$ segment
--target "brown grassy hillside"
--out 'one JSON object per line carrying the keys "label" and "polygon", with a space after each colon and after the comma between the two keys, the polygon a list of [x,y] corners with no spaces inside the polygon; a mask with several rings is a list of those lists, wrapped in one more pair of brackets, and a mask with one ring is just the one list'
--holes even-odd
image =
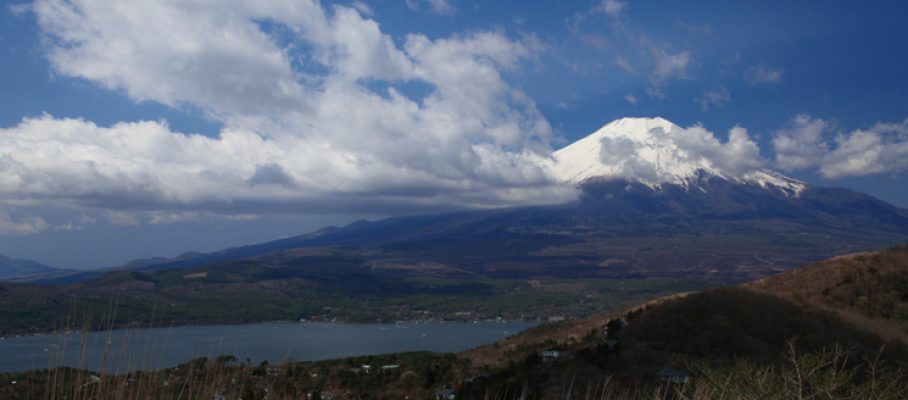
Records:
{"label": "brown grassy hillside", "polygon": [[899,340],[908,345],[908,243],[884,251],[872,253],[860,253],[832,258],[754,282],[745,286],[751,289],[783,298],[804,306],[830,311],[864,329],[891,340]]}
{"label": "brown grassy hillside", "polygon": [[851,349],[867,355],[879,350],[879,346],[888,343],[888,354],[901,354],[908,341],[908,244],[875,253],[860,253],[832,258],[738,287],[664,297],[620,312],[599,315],[584,319],[544,325],[499,342],[462,353],[476,367],[486,368],[514,363],[548,348],[581,349],[603,339],[602,328],[610,320],[630,317],[631,323],[625,331],[620,356],[613,358],[611,364],[621,363],[624,371],[635,370],[637,375],[660,364],[691,357],[715,360],[728,357],[742,357],[769,361],[782,352],[787,339],[798,338],[805,350],[815,351],[838,344],[851,344]]}
{"label": "brown grassy hillside", "polygon": [[657,298],[616,312],[598,314],[585,318],[545,324],[525,331],[492,344],[465,351],[461,355],[470,360],[473,366],[477,368],[483,368],[492,367],[522,360],[532,353],[544,351],[548,347],[559,347],[579,345],[593,333],[597,336],[601,336],[602,328],[611,320],[622,318],[627,315],[663,303],[687,297],[697,292],[685,292]]}

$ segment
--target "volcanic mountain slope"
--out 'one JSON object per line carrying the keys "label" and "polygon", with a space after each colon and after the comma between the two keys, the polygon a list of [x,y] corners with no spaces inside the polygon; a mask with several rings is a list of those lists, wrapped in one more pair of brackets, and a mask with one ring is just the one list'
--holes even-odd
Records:
{"label": "volcanic mountain slope", "polygon": [[[546,276],[571,277],[681,277],[730,282],[746,281],[829,256],[878,248],[908,239],[908,212],[864,194],[848,190],[810,185],[754,165],[721,158],[710,159],[691,150],[685,135],[702,135],[701,128],[682,129],[664,119],[627,118],[610,123],[589,136],[554,153],[553,157],[543,163],[557,177],[580,188],[579,199],[568,204],[391,218],[373,222],[361,221],[342,228],[327,228],[314,233],[256,245],[162,261],[153,260],[137,264],[138,269],[186,268],[300,248],[340,247],[370,250],[369,266],[392,262],[439,265],[462,274],[498,278]],[[749,143],[733,131],[728,142],[709,145],[746,148]]]}

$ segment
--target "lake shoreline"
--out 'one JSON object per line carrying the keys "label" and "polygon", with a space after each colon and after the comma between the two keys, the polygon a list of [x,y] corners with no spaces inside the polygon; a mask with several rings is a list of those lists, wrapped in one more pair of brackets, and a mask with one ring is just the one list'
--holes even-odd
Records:
{"label": "lake shoreline", "polygon": [[538,325],[538,322],[429,322],[413,321],[382,324],[282,321],[250,324],[141,328],[89,332],[73,331],[66,333],[13,337],[0,340],[0,352],[6,355],[0,362],[0,372],[20,372],[64,366],[97,371],[103,365],[109,369],[123,372],[134,370],[158,370],[201,357],[214,358],[223,355],[234,355],[237,359],[274,362],[293,361],[315,361],[402,352],[423,351],[442,353],[455,353],[492,343]]}
{"label": "lake shoreline", "polygon": [[344,319],[322,320],[309,320],[305,319],[295,320],[236,321],[222,320],[213,320],[202,322],[180,322],[174,321],[169,324],[154,324],[147,326],[137,322],[122,324],[115,324],[111,327],[101,328],[53,330],[36,330],[19,333],[13,332],[0,336],[0,340],[38,336],[46,336],[62,334],[85,333],[112,332],[134,329],[157,329],[191,327],[220,326],[231,326],[265,324],[322,324],[369,325],[423,324],[431,323],[436,324],[503,323],[532,323],[541,324],[547,320],[537,318],[519,319],[505,319],[463,320],[445,319],[424,319],[402,320],[390,322],[368,322]]}

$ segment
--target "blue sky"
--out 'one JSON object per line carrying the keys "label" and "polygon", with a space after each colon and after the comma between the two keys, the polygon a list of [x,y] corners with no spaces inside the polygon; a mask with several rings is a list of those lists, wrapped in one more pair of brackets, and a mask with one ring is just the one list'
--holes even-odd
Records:
{"label": "blue sky", "polygon": [[138,2],[111,7],[107,2],[43,0],[35,2],[7,2],[0,12],[0,196],[0,253],[66,267],[106,267],[134,258],[210,250],[306,232],[328,224],[407,213],[559,202],[571,198],[573,192],[547,177],[535,160],[615,119],[630,116],[662,116],[684,127],[700,125],[724,143],[731,128],[743,127],[760,150],[757,162],[813,184],[849,187],[908,208],[908,32],[902,23],[908,7],[903,2],[797,1],[662,2],[650,1],[513,1],[481,2],[450,0],[225,2],[215,9],[202,2]]}

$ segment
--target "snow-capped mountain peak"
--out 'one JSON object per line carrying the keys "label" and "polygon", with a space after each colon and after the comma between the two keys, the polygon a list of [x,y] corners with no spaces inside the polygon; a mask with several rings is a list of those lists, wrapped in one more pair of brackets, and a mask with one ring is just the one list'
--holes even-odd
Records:
{"label": "snow-capped mountain peak", "polygon": [[745,184],[754,184],[764,188],[776,188],[787,195],[796,196],[804,189],[805,184],[776,172],[762,169],[756,144],[749,139],[745,130],[737,127],[730,131],[728,141],[722,143],[710,132],[699,126],[683,128],[663,118],[624,118],[611,122],[590,135],[554,152],[550,167],[553,175],[561,181],[578,184],[591,180],[606,179],[628,179],[657,189],[664,184],[674,184],[689,187],[703,177],[717,177]]}

